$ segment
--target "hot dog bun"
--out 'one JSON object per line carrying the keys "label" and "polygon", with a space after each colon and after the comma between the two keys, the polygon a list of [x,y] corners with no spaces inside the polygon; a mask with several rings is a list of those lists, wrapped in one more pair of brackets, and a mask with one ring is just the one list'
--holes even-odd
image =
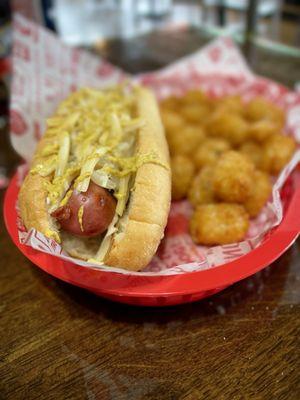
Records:
{"label": "hot dog bun", "polygon": [[[42,233],[46,236],[60,242],[60,239],[58,229],[54,219],[49,214],[46,200],[47,196],[46,184],[51,180],[49,176],[43,177],[37,174],[32,175],[33,174],[28,173],[22,185],[19,193],[18,202],[22,219],[24,224],[27,229],[33,228]],[[39,154],[49,143],[51,139],[47,136],[47,132],[40,141],[37,147],[31,166],[33,169],[39,162],[40,158]]]}
{"label": "hot dog bun", "polygon": [[[157,155],[157,163],[147,162],[138,168],[126,211],[120,221],[122,230],[115,233],[112,238],[112,243],[104,259],[106,265],[137,271],[146,266],[153,256],[162,238],[167,220],[170,205],[171,187],[171,170],[165,167],[169,165],[169,153],[158,109],[154,95],[148,89],[139,88],[136,93],[137,114],[143,121],[143,125],[138,132],[136,150],[141,155],[153,152]],[[94,258],[99,246],[99,238],[93,238],[83,239],[64,232],[60,232],[54,219],[49,214],[46,201],[47,191],[43,188],[49,177],[42,177],[36,174],[28,174],[22,186],[19,197],[19,204],[23,221],[27,229],[34,228],[57,241],[61,240],[63,248],[72,256],[86,260]],[[39,143],[32,165],[33,167],[38,164],[40,151],[50,142],[46,134]]]}
{"label": "hot dog bun", "polygon": [[[148,163],[141,166],[137,172],[135,182],[134,191],[131,196],[129,204],[129,209],[128,220],[123,233],[115,235],[113,239],[112,247],[108,253],[105,261],[108,265],[125,267],[126,269],[139,270],[141,265],[147,265],[153,256],[163,235],[166,224],[170,206],[171,180],[171,176],[170,171],[160,165]],[[169,165],[169,154],[159,113],[154,96],[149,90],[141,89],[137,103],[139,116],[145,121],[145,125],[140,129],[138,143],[138,151],[142,154],[146,154],[150,149],[157,154],[161,163],[165,165]]]}

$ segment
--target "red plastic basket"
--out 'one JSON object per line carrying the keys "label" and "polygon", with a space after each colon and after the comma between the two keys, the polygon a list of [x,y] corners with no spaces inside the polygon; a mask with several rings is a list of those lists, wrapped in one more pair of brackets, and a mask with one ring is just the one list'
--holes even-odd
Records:
{"label": "red plastic basket", "polygon": [[36,250],[19,242],[17,228],[17,215],[15,206],[19,190],[16,174],[12,179],[5,195],[4,208],[4,218],[7,229],[14,243],[25,256],[36,265],[46,272],[64,281],[91,291],[100,296],[119,302],[137,305],[152,306],[165,306],[192,302],[214,294],[224,289],[230,285],[247,277],[259,271],[274,261],[293,244],[300,232],[300,174],[297,170],[293,175],[293,190],[287,200],[282,222],[268,234],[262,244],[246,255],[239,258],[232,262],[207,270],[176,275],[162,276],[127,275],[119,273],[100,271],[96,269],[82,267],[60,259],[56,257]]}

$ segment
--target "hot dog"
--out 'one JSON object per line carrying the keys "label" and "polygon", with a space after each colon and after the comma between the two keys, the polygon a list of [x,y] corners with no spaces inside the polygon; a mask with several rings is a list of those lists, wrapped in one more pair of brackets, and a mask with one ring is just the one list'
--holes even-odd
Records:
{"label": "hot dog", "polygon": [[[109,191],[91,182],[86,192],[79,192],[75,189],[72,193],[71,196],[66,205],[60,207],[51,213],[51,216],[59,222],[61,229],[71,234],[86,237],[91,237],[96,236],[105,232],[112,221],[115,212],[116,204],[116,200]],[[84,211],[80,217],[80,210],[84,210]]]}
{"label": "hot dog", "polygon": [[22,219],[27,229],[33,228],[60,243],[65,251],[72,256],[93,262],[133,270],[140,270],[149,262],[156,250],[164,232],[170,204],[170,174],[168,150],[156,102],[152,93],[145,88],[122,85],[102,91],[88,88],[83,88],[73,93],[59,105],[55,114],[47,120],[47,127],[44,135],[37,147],[29,172],[22,185],[19,196],[19,203]]}

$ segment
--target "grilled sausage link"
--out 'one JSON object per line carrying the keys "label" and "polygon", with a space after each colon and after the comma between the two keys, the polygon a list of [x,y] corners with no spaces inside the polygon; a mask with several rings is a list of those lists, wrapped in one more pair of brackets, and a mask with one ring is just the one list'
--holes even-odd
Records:
{"label": "grilled sausage link", "polygon": [[[62,229],[71,234],[86,237],[91,237],[96,236],[104,232],[108,227],[114,217],[116,205],[116,200],[109,192],[109,191],[91,182],[86,192],[80,192],[74,190],[66,205],[60,207],[51,214],[59,223]],[[82,211],[82,215],[80,217],[80,207]]]}

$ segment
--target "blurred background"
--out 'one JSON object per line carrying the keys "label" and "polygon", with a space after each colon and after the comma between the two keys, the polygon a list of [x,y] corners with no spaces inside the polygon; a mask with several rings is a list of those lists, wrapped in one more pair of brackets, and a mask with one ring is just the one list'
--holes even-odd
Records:
{"label": "blurred background", "polygon": [[299,47],[300,41],[300,0],[141,0],[12,0],[10,1],[1,1],[1,23],[5,24],[5,19],[9,20],[10,10],[18,12],[56,31],[61,37],[63,41],[71,45],[90,46],[99,41],[109,38],[121,38],[128,39],[154,30],[169,29],[177,29],[190,26],[212,30],[223,30],[219,33],[234,35],[244,32],[247,27],[247,22],[254,12],[256,13],[254,28],[259,37]]}
{"label": "blurred background", "polygon": [[1,57],[9,48],[9,33],[11,16],[12,12],[18,12],[31,19],[55,31],[65,43],[73,46],[100,47],[104,45],[106,40],[113,39],[129,40],[154,31],[175,31],[191,28],[204,30],[211,34],[218,35],[230,35],[239,40],[246,34],[255,34],[256,39],[266,40],[300,48],[300,0],[10,0],[2,0],[0,4],[1,26],[0,38],[1,44]]}
{"label": "blurred background", "polygon": [[[280,54],[280,62],[273,78],[294,86],[300,78],[296,76],[295,68],[290,79],[286,81],[280,77],[279,67],[282,62],[290,63],[290,58],[300,58],[300,0],[9,0],[0,0],[0,78],[9,72],[9,58],[11,47],[12,14],[17,12],[57,33],[66,44],[86,48],[99,54],[128,71],[134,73],[161,67],[177,58],[197,50],[211,39],[221,35],[230,35],[241,47],[254,70],[258,64],[258,72],[264,74],[269,71],[269,65],[262,62],[261,54],[257,56],[257,50]],[[291,76],[285,68],[285,76]]]}
{"label": "blurred background", "polygon": [[[106,55],[109,59],[112,54],[106,54],[107,49],[121,43],[123,51],[126,43],[130,43],[131,53],[136,52],[134,39],[157,32],[174,33],[194,30],[202,33],[202,36],[212,37],[220,35],[230,35],[239,43],[243,45],[247,56],[251,56],[251,43],[264,47],[270,47],[275,46],[279,49],[292,52],[300,51],[300,0],[10,0],[1,0],[0,5],[0,51],[1,65],[0,73],[4,73],[8,67],[7,62],[11,45],[11,17],[13,12],[18,12],[30,19],[56,32],[67,45],[85,47]],[[177,47],[182,45],[182,40],[178,34],[171,45],[178,56]],[[151,51],[148,45],[147,51]],[[126,59],[131,58],[126,55]]]}
{"label": "blurred background", "polygon": [[[221,35],[230,35],[243,51],[248,62],[255,72],[280,82],[292,88],[299,88],[300,74],[300,0],[10,0],[0,0],[0,130],[5,129],[7,122],[9,92],[12,15],[17,12],[55,32],[66,44],[83,48],[100,55],[129,72],[134,73],[160,68],[171,62],[200,48],[211,40]],[[0,184],[8,180],[0,165]],[[5,140],[2,136],[0,144]]]}

